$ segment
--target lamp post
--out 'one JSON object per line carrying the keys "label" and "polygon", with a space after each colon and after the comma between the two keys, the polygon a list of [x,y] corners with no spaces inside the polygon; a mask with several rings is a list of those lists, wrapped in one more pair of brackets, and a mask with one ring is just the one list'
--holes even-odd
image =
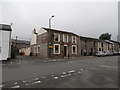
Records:
{"label": "lamp post", "polygon": [[51,19],[56,16],[52,15],[49,19],[49,29],[51,29]]}

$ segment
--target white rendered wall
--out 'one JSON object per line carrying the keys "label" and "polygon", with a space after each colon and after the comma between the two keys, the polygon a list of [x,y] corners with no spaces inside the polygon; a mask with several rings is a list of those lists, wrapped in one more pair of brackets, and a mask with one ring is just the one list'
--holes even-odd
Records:
{"label": "white rendered wall", "polygon": [[10,38],[9,34],[10,36],[10,31],[5,31],[1,30],[3,31],[0,30],[0,34],[1,32],[0,37],[2,37],[0,41],[0,44],[2,48],[1,49],[0,60],[7,60],[8,57],[9,59],[9,36]]}
{"label": "white rendered wall", "polygon": [[32,45],[36,44],[36,34],[32,33],[30,41],[30,45]]}
{"label": "white rendered wall", "polygon": [[41,28],[39,32],[38,31],[38,35],[40,35],[47,32],[45,29]]}

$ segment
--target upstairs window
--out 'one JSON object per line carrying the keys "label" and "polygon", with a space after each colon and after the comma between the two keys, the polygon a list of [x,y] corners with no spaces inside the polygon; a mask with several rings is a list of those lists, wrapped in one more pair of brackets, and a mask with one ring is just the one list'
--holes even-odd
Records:
{"label": "upstairs window", "polygon": [[63,35],[63,42],[68,42],[68,35],[64,34]]}
{"label": "upstairs window", "polygon": [[101,43],[102,48],[103,47],[103,43]]}
{"label": "upstairs window", "polygon": [[72,43],[76,43],[76,36],[72,36]]}
{"label": "upstairs window", "polygon": [[56,33],[54,33],[54,41],[60,41],[60,34]]}

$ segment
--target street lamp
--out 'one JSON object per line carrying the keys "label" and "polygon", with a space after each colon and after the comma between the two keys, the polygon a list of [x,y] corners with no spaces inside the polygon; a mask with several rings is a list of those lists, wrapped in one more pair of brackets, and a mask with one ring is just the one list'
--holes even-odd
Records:
{"label": "street lamp", "polygon": [[49,29],[51,29],[51,19],[56,16],[52,15],[50,19],[49,17]]}

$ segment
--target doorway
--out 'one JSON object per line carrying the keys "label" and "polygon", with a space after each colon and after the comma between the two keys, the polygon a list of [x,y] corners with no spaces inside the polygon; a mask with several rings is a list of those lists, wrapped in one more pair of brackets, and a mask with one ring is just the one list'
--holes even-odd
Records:
{"label": "doorway", "polygon": [[66,44],[64,47],[64,57],[65,57],[69,56],[66,54],[68,54],[68,50]]}

